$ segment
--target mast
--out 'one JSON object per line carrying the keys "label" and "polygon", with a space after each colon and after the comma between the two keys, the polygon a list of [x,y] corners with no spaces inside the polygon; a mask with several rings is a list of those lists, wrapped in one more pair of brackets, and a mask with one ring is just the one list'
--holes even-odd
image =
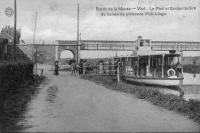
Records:
{"label": "mast", "polygon": [[16,36],[17,32],[16,34],[17,30],[16,31],[17,22],[17,5],[16,0],[14,0],[14,43],[13,56],[14,61],[16,61],[16,45],[17,41],[16,38],[17,40]]}

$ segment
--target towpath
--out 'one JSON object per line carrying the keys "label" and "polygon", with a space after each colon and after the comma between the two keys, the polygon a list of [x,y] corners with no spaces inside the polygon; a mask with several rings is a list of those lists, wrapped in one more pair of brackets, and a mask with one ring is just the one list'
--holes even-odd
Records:
{"label": "towpath", "polygon": [[91,132],[98,131],[102,132],[117,131],[136,132],[151,131],[171,131],[175,132],[180,131],[200,131],[200,128],[198,124],[174,112],[155,106],[151,104],[146,101],[139,99],[131,95],[118,92],[107,89],[90,81],[85,80],[81,79],[77,76],[72,76],[68,73],[62,73],[58,76],[54,76],[52,73],[46,74],[49,80],[48,82],[42,84],[40,93],[32,101],[29,105],[28,111],[25,115],[25,120],[19,123],[24,125],[26,128],[22,131],[29,131],[37,132],[35,131],[53,132],[57,131],[66,132],[74,131]]}

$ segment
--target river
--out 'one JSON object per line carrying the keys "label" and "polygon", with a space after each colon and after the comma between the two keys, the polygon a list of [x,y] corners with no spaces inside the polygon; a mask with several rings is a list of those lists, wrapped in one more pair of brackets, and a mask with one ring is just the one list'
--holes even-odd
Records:
{"label": "river", "polygon": [[185,99],[193,99],[200,100],[200,74],[194,74],[184,73],[183,89],[185,94]]}
{"label": "river", "polygon": [[[184,73],[183,87],[182,88],[184,92],[184,98],[187,100],[192,99],[196,100],[200,100],[200,74],[194,74],[188,73]],[[176,90],[171,89],[164,87],[165,88],[160,88],[159,91],[162,92],[166,94],[166,93],[170,93],[175,95],[179,95],[179,92]]]}

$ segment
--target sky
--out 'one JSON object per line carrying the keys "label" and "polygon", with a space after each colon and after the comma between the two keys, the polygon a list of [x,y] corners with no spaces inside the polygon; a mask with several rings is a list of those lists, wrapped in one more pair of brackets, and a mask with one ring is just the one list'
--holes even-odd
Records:
{"label": "sky", "polygon": [[[80,6],[80,27],[81,39],[86,40],[128,40],[132,41],[137,39],[138,35],[144,38],[151,39],[157,41],[200,41],[200,0],[130,0],[17,0],[18,14],[17,27],[21,29],[22,35],[21,39],[26,40],[33,40],[35,14],[37,11],[37,19],[36,40],[75,40],[77,32],[77,2]],[[101,8],[106,7],[125,7],[130,8],[137,7],[139,6],[148,8],[151,7],[189,7],[187,6],[196,7],[196,10],[186,11],[166,11],[167,15],[165,16],[101,16],[96,10],[97,7]],[[7,17],[5,14],[5,7],[13,7],[13,0],[0,0],[0,29],[6,25],[13,25],[13,17]],[[108,55],[108,52],[82,52],[84,56],[92,56],[95,54]],[[199,52],[186,52],[186,55],[200,55]],[[109,52],[110,55],[116,54],[116,52]]]}

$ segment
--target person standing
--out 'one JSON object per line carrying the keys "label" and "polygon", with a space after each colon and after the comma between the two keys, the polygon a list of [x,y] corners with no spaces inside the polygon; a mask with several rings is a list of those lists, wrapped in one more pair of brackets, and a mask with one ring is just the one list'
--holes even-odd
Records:
{"label": "person standing", "polygon": [[55,61],[55,68],[54,75],[57,75],[55,76],[59,75],[59,68],[58,61]]}
{"label": "person standing", "polygon": [[81,61],[79,65],[79,74],[83,74],[83,62]]}
{"label": "person standing", "polygon": [[75,73],[75,65],[74,61],[71,65],[71,75],[74,75]]}

